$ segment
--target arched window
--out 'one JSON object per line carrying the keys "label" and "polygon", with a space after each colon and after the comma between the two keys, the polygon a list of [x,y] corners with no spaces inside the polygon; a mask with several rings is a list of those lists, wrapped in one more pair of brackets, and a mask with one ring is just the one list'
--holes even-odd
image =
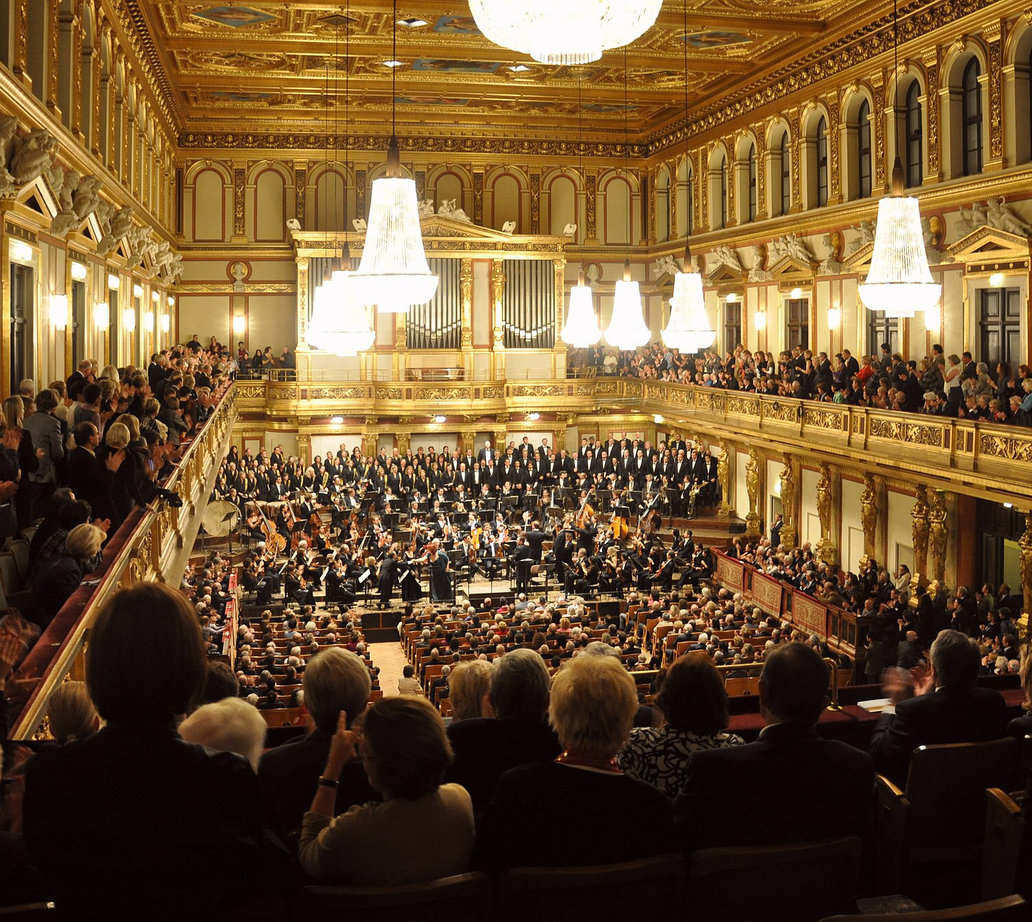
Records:
{"label": "arched window", "polygon": [[757,210],[757,168],[755,146],[750,145],[747,157],[748,179],[748,194],[747,217],[747,221],[755,221]]}
{"label": "arched window", "polygon": [[828,201],[828,153],[827,130],[825,118],[821,116],[817,123],[816,130],[816,206],[821,207],[826,205]]}
{"label": "arched window", "polygon": [[963,141],[963,175],[972,175],[982,172],[982,110],[981,89],[979,81],[980,67],[978,59],[973,56],[964,69],[962,80],[962,119]]}
{"label": "arched window", "polygon": [[786,130],[782,135],[780,143],[780,175],[779,192],[780,204],[779,215],[787,215],[790,209],[791,185],[791,169],[788,132]]}
{"label": "arched window", "polygon": [[858,122],[857,131],[858,198],[866,198],[871,196],[872,186],[871,128],[870,121],[870,107],[866,97],[860,105],[857,117]]}
{"label": "arched window", "polygon": [[905,145],[905,178],[907,187],[916,187],[921,185],[923,181],[922,132],[922,109],[920,99],[920,86],[915,79],[908,89],[905,101],[904,139]]}
{"label": "arched window", "polygon": [[720,181],[720,227],[723,228],[727,227],[728,221],[728,187],[727,164],[726,158],[722,158],[719,170],[720,170],[719,183]]}

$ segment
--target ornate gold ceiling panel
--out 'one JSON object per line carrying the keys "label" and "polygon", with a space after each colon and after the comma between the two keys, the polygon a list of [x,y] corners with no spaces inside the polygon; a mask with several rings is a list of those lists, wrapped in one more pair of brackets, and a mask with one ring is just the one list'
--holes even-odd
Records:
{"label": "ornate gold ceiling panel", "polygon": [[[765,69],[803,54],[842,19],[867,15],[870,2],[851,0],[688,0],[688,33],[680,0],[667,1],[656,24],[628,48],[630,104],[625,110],[623,99],[623,52],[616,51],[583,68],[546,67],[487,41],[478,31],[465,3],[410,0],[399,7],[399,17],[421,21],[422,25],[398,27],[397,103],[400,129],[410,137],[430,137],[448,131],[479,137],[502,134],[517,126],[546,137],[574,137],[582,96],[586,135],[611,140],[627,121],[636,140],[653,135],[679,113],[683,104],[683,53],[687,41],[689,60],[689,102],[693,108],[705,106],[739,82],[759,76]],[[392,19],[388,0],[350,3],[350,57],[344,56],[342,5],[306,0],[293,3],[124,0],[164,70],[183,134],[250,131],[325,133],[327,102],[340,102],[345,72],[350,79],[352,128],[356,132],[380,132],[392,102],[390,68]]]}

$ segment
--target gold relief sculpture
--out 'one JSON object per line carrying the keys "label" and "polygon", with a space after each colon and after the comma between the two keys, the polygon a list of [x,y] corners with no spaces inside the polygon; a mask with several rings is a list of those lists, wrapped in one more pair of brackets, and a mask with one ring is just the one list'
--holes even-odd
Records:
{"label": "gold relief sculpture", "polygon": [[481,388],[481,396],[485,399],[496,399],[504,397],[505,391],[504,386],[500,385],[488,385]]}
{"label": "gold relief sculpture", "polygon": [[758,398],[745,396],[729,396],[726,401],[727,413],[745,416],[756,417],[760,416],[760,402]]}
{"label": "gold relief sculpture", "polygon": [[720,516],[729,516],[733,510],[731,502],[731,485],[729,455],[730,443],[721,443],[722,450],[717,462],[717,478],[721,493],[719,512]]}
{"label": "gold relief sculpture", "polygon": [[869,424],[869,436],[876,438],[884,438],[889,440],[933,447],[945,447],[945,427],[928,424],[910,422],[878,416],[871,416]]}
{"label": "gold relief sculpture", "polygon": [[1016,461],[1025,462],[1032,462],[1032,438],[1017,434],[1013,436],[1003,436],[991,433],[980,433],[979,438],[979,450],[980,454]]}
{"label": "gold relief sculpture", "polygon": [[464,453],[474,452],[475,446],[475,430],[465,430],[461,432],[461,448]]}
{"label": "gold relief sculpture", "polygon": [[816,486],[816,497],[821,536],[816,546],[817,553],[819,558],[830,565],[835,565],[838,561],[837,547],[833,534],[832,525],[833,519],[832,514],[835,492],[835,487],[831,466],[825,463],[820,465],[820,474]]}
{"label": "gold relief sculpture", "polygon": [[876,559],[877,532],[880,513],[879,483],[873,474],[864,474],[864,486],[860,497],[861,517],[864,539],[864,554],[860,565],[865,568],[869,562]]}
{"label": "gold relief sculpture", "polygon": [[839,410],[805,407],[803,415],[803,425],[828,430],[841,430],[843,414]]}
{"label": "gold relief sculpture", "polygon": [[749,503],[749,511],[746,517],[746,534],[751,537],[758,537],[761,532],[761,517],[758,511],[759,497],[763,459],[756,448],[752,447],[749,451],[746,466],[746,484]]}
{"label": "gold relief sculpture", "polygon": [[461,348],[465,351],[472,348],[472,333],[471,329],[472,319],[473,279],[473,268],[471,259],[461,259],[460,276],[461,306],[462,313]]}
{"label": "gold relief sculpture", "polygon": [[929,509],[926,497],[928,493],[923,485],[918,485],[915,489],[915,500],[911,510],[913,550],[914,554],[914,571],[911,577],[911,587],[914,591],[922,584],[927,582],[927,563],[929,528]]}
{"label": "gold relief sculpture", "polygon": [[381,386],[376,386],[373,397],[377,400],[401,400],[403,395],[401,387]]}
{"label": "gold relief sculpture", "polygon": [[1032,512],[1026,512],[1025,519],[1025,530],[1019,540],[1020,558],[1020,570],[1023,601],[1023,620],[1025,620],[1025,640],[1028,641],[1028,618],[1032,610]]}
{"label": "gold relief sculpture", "polygon": [[946,494],[942,491],[928,489],[929,500],[928,527],[930,562],[930,577],[941,585],[945,585],[946,554],[949,530],[947,501]]}
{"label": "gold relief sculpture", "polygon": [[466,387],[449,388],[445,387],[425,387],[414,389],[413,399],[418,400],[438,401],[459,400],[468,400],[472,398],[472,388]]}
{"label": "gold relief sculpture", "polygon": [[761,413],[764,418],[784,422],[794,423],[798,421],[800,412],[798,403],[786,403],[778,401],[764,402]]}
{"label": "gold relief sculpture", "polygon": [[783,468],[779,476],[783,516],[783,525],[781,533],[781,544],[786,547],[791,548],[795,547],[797,542],[796,514],[797,482],[794,470],[792,456],[785,454],[783,458]]}

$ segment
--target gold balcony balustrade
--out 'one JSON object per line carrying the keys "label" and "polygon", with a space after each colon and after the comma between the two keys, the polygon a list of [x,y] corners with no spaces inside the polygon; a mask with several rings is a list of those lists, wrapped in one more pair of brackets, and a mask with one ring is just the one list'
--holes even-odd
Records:
{"label": "gold balcony balustrade", "polygon": [[207,503],[222,459],[228,450],[236,414],[236,385],[230,385],[220,398],[211,417],[192,440],[164,486],[179,495],[184,502],[179,509],[159,501],[145,508],[137,507],[105,546],[101,568],[77,589],[48,626],[5,687],[9,714],[13,715],[9,737],[20,740],[49,735],[44,722],[49,698],[54,689],[68,678],[82,679],[84,672],[84,656],[92,624],[105,601],[119,589],[142,580],[158,580],[178,587],[200,525],[200,518]]}

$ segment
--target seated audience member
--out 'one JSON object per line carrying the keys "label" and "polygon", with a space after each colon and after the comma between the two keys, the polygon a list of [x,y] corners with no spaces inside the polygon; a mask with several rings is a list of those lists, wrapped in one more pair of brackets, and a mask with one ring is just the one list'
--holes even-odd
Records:
{"label": "seated audience member", "polygon": [[620,766],[626,774],[650,784],[673,799],[684,792],[691,758],[695,752],[743,744],[742,738],[728,732],[728,697],[721,677],[707,654],[696,652],[686,654],[674,662],[667,673],[655,702],[665,718],[664,726],[633,728],[627,744],[619,755]]}
{"label": "seated audience member", "polygon": [[671,849],[673,834],[670,801],[655,788],[621,773],[615,758],[628,739],[638,704],[635,682],[619,661],[613,657],[581,655],[568,662],[554,678],[548,715],[563,748],[558,759],[519,766],[502,775],[480,825],[476,865],[491,870],[522,866],[559,867],[615,863],[661,854]]}
{"label": "seated audience member", "polygon": [[1023,714],[1011,720],[1008,725],[1008,733],[1019,740],[1032,733],[1032,656],[1025,655],[1022,659],[1019,672],[1022,687],[1025,693],[1022,704]]}
{"label": "seated audience member", "polygon": [[[325,764],[341,711],[347,712],[349,724],[360,718],[366,707],[371,689],[370,673],[360,656],[338,647],[329,647],[319,651],[308,660],[303,676],[304,705],[314,726],[305,737],[291,741],[266,752],[259,763],[258,778],[269,824],[285,843],[293,845],[313,789]],[[335,814],[343,813],[351,806],[380,798],[370,785],[361,761],[351,760],[344,768],[337,789]]]}
{"label": "seated audience member", "polygon": [[200,705],[212,703],[228,698],[239,696],[240,686],[239,680],[227,663],[217,660],[209,660],[207,667],[205,683],[199,702]]}
{"label": "seated audience member", "polygon": [[267,724],[259,711],[252,705],[236,697],[228,697],[218,701],[205,704],[188,716],[179,726],[180,736],[186,741],[199,744],[211,750],[234,753],[246,759],[256,773],[264,745]]}
{"label": "seated audience member", "polygon": [[910,757],[915,748],[922,745],[986,741],[1004,737],[1007,723],[1005,702],[998,691],[976,686],[980,663],[980,653],[974,641],[958,631],[947,629],[939,632],[931,646],[930,654],[931,668],[924,681],[913,687],[895,674],[886,682],[886,690],[894,705],[894,713],[882,713],[872,737],[870,749],[876,768],[898,784],[905,784]]}
{"label": "seated audience member", "polygon": [[452,705],[452,723],[482,717],[484,700],[489,692],[493,668],[490,661],[477,659],[459,663],[452,669],[449,679],[449,699]]}
{"label": "seated audience member", "polygon": [[87,739],[100,729],[100,718],[86,688],[85,683],[78,681],[66,681],[57,687],[50,697],[47,711],[53,736],[58,745],[63,745],[72,741]]}
{"label": "seated audience member", "polygon": [[[691,760],[684,794],[675,802],[675,815],[684,849],[720,846],[753,846],[815,841],[850,835],[865,836],[871,819],[873,772],[869,755],[840,741],[821,739],[815,727],[826,704],[829,678],[827,666],[816,651],[802,643],[794,642],[774,648],[766,658],[759,682],[760,710],[766,724],[757,740],[746,745],[696,752]],[[785,794],[794,789],[805,793],[802,801]]]}
{"label": "seated audience member", "polygon": [[475,811],[479,814],[490,799],[498,778],[510,768],[532,762],[551,762],[559,753],[559,745],[546,720],[549,703],[550,676],[539,653],[523,648],[508,652],[494,662],[488,698],[490,715],[460,721],[449,726],[448,731],[455,757],[447,778],[464,786],[472,797]]}
{"label": "seated audience member", "polygon": [[62,552],[44,562],[35,573],[32,582],[33,620],[45,629],[70,596],[75,592],[85,575],[98,567],[101,548],[106,536],[100,528],[91,524],[83,523],[77,525],[68,532]]}
{"label": "seated audience member", "polygon": [[193,920],[226,917],[256,893],[262,879],[258,841],[262,832],[255,776],[242,759],[183,742],[175,730],[175,716],[185,713],[201,690],[205,674],[205,654],[196,615],[183,595],[159,583],[142,583],[113,595],[98,614],[87,649],[86,680],[89,693],[106,726],[93,736],[35,756],[28,764],[24,805],[24,835],[28,849],[50,883],[61,917],[81,919],[146,917],[150,920]]}
{"label": "seated audience member", "polygon": [[418,679],[414,679],[414,668],[411,664],[406,664],[403,669],[403,677],[398,680],[398,691],[399,695],[422,695],[422,688]]}
{"label": "seated audience member", "polygon": [[[347,729],[347,714],[340,714],[340,728],[334,739],[310,807],[303,820],[299,851],[301,866],[311,877],[330,882],[372,886],[401,885],[419,883],[468,871],[473,848],[474,830],[472,802],[467,791],[459,785],[442,783],[452,752],[440,715],[425,698],[402,696],[375,701],[363,718],[361,735]],[[382,795],[383,802],[354,806],[334,818],[335,791],[343,768],[360,752],[370,784]]]}

